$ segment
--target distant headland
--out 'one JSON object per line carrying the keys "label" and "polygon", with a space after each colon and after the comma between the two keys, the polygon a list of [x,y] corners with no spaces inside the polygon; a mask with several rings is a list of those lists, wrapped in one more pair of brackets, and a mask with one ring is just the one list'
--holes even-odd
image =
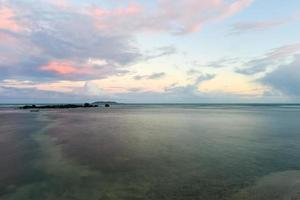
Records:
{"label": "distant headland", "polygon": [[111,105],[115,105],[119,104],[118,102],[110,101],[97,101],[92,103],[76,104],[59,104],[35,105],[36,104],[29,105],[25,105],[19,108],[24,109],[61,109],[78,108],[85,108],[102,107],[111,107]]}

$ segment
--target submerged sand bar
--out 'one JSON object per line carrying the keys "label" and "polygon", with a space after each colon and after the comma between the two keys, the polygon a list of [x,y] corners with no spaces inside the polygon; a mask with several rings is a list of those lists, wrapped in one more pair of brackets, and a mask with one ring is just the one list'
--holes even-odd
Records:
{"label": "submerged sand bar", "polygon": [[248,188],[242,190],[236,195],[231,199],[235,200],[239,199],[250,200],[277,200],[295,200],[300,199],[300,170],[295,171],[288,171],[273,173],[269,175],[259,179],[255,185]]}

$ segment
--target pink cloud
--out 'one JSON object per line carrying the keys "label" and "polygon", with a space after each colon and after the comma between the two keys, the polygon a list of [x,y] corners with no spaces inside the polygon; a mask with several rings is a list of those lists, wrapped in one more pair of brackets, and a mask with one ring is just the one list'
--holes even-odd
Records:
{"label": "pink cloud", "polygon": [[300,43],[295,43],[297,44],[292,44],[284,46],[283,46],[275,49],[266,55],[271,59],[277,59],[284,58],[284,57],[293,55],[299,52],[300,50]]}
{"label": "pink cloud", "polygon": [[68,1],[66,0],[50,0],[49,3],[58,8],[62,9],[66,9],[70,7],[70,5]]}
{"label": "pink cloud", "polygon": [[251,31],[261,31],[286,25],[300,20],[300,16],[299,12],[294,14],[287,17],[283,17],[275,19],[270,19],[251,21],[244,21],[233,24],[232,29],[232,33],[241,33]]}
{"label": "pink cloud", "polygon": [[19,59],[22,55],[22,52],[20,51],[15,51],[17,47],[21,47],[24,46],[24,43],[12,35],[8,33],[4,32],[0,32],[0,46],[3,51],[1,52],[0,57],[0,65],[4,65],[4,66],[17,64],[19,60]]}
{"label": "pink cloud", "polygon": [[133,16],[138,14],[141,13],[142,9],[142,8],[140,5],[136,4],[130,4],[126,7],[113,9],[108,9],[96,8],[93,10],[94,14],[98,17],[111,17],[115,16],[120,17],[124,17]]}
{"label": "pink cloud", "polygon": [[223,17],[228,17],[235,14],[236,13],[242,10],[250,5],[255,1],[253,0],[238,0],[231,4],[226,8],[225,9],[222,17],[225,18]]}
{"label": "pink cloud", "polygon": [[47,64],[40,66],[39,69],[40,71],[49,72],[57,75],[58,76],[63,78],[80,79],[84,80],[85,79],[93,79],[90,77],[101,78],[106,77],[107,75],[119,73],[120,74],[125,73],[128,71],[124,71],[117,69],[117,68],[110,65],[105,65],[101,66],[90,63],[78,63],[68,60],[53,60],[55,61],[51,61]]}
{"label": "pink cloud", "polygon": [[129,25],[131,20],[132,22],[136,16],[137,17],[138,17],[142,15],[143,6],[136,4],[129,4],[128,6],[119,8],[111,9],[105,9],[97,7],[98,8],[92,8],[89,12],[90,15],[95,19],[97,28],[101,30],[107,30],[114,29],[114,27],[121,27],[124,25]]}
{"label": "pink cloud", "polygon": [[0,42],[1,40],[0,44],[3,45],[16,45],[18,42],[18,40],[14,37],[11,35],[4,32],[0,32]]}
{"label": "pink cloud", "polygon": [[172,0],[158,0],[155,8],[148,9],[142,5],[136,4],[130,4],[124,7],[112,9],[94,8],[88,13],[94,18],[97,28],[106,31],[121,33],[140,31],[166,31],[179,34],[184,34],[199,31],[204,24],[208,22],[222,20],[227,17],[231,16],[250,5],[254,0],[237,0],[230,2],[223,0],[180,0],[176,1]]}
{"label": "pink cloud", "polygon": [[158,15],[162,22],[164,22],[166,27],[177,30],[179,34],[189,33],[199,31],[204,24],[208,22],[219,20],[223,20],[225,18],[233,15],[239,11],[245,8],[253,2],[253,0],[237,0],[229,3],[224,0],[213,0],[209,1],[203,0],[187,0],[183,1],[163,0],[159,0],[160,9]]}
{"label": "pink cloud", "polygon": [[78,69],[80,68],[75,67],[74,63],[67,61],[53,61],[45,65],[40,68],[42,71],[46,71],[53,72],[60,75],[70,75],[86,73],[83,69]]}
{"label": "pink cloud", "polygon": [[22,27],[16,22],[14,18],[16,17],[15,12],[11,9],[7,7],[0,7],[0,29],[5,29],[18,32],[19,31],[21,31]]}

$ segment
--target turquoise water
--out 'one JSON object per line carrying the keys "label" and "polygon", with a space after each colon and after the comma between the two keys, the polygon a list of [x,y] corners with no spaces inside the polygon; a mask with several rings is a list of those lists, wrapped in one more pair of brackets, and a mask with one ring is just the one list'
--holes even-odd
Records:
{"label": "turquoise water", "polygon": [[37,113],[9,108],[1,108],[0,116],[0,199],[7,200],[53,200],[60,200],[141,199],[192,199],[217,200],[230,199],[300,199],[300,106],[296,105],[123,105],[106,109],[102,108],[63,110],[42,110]]}

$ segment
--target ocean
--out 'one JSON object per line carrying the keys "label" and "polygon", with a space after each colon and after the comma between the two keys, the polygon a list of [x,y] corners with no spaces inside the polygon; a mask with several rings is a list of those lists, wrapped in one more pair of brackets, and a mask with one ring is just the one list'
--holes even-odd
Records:
{"label": "ocean", "polygon": [[143,200],[240,200],[279,200],[300,199],[300,105],[294,104],[156,104],[125,104],[123,105],[114,105],[110,108],[87,108],[31,111],[18,109],[13,105],[2,105],[0,109],[0,200]]}

